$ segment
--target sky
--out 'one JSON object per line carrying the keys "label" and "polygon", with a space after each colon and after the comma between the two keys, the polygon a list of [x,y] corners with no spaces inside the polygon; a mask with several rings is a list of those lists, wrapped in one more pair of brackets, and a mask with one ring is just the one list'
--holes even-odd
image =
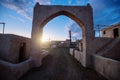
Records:
{"label": "sky", "polygon": [[[41,6],[42,5],[62,5],[79,6],[86,6],[89,2],[93,9],[93,13],[94,25],[110,25],[115,24],[120,22],[120,0],[0,0],[0,22],[4,22],[6,23],[5,28],[5,33],[7,33],[19,35],[27,37],[31,37],[32,23],[33,12],[33,8],[36,2],[39,2]],[[69,18],[63,15],[60,15],[51,20],[45,25],[43,35],[46,36],[45,38],[53,40],[63,40],[67,38],[68,38],[68,30],[72,29],[72,35],[74,39],[78,38],[82,38],[81,37],[82,34],[81,29],[76,22]],[[2,33],[2,30],[3,26],[4,25],[0,24],[0,33]]]}

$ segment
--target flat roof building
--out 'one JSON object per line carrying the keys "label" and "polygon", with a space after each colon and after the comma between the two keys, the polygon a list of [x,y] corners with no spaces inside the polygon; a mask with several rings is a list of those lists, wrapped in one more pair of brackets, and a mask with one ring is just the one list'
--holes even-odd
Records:
{"label": "flat roof building", "polygon": [[102,37],[106,37],[115,38],[120,38],[120,23],[110,26],[108,26],[108,27],[103,29],[102,32]]}

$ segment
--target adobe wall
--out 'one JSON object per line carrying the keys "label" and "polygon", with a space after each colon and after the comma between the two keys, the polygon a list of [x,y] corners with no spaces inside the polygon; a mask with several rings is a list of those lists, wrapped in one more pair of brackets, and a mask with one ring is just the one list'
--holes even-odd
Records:
{"label": "adobe wall", "polygon": [[33,67],[32,58],[27,59],[26,61],[16,64],[15,64],[1,60],[0,61],[0,79],[3,80],[18,80],[22,75],[23,77],[23,73],[24,74]]}
{"label": "adobe wall", "polygon": [[84,57],[83,59],[84,53],[80,51],[73,48],[70,48],[70,55],[72,55],[75,59],[81,63],[84,63]]}
{"label": "adobe wall", "polygon": [[[95,38],[91,41],[91,43],[88,45],[87,46],[91,46],[89,47],[88,54],[86,55],[87,56],[87,67],[91,67],[92,64],[94,64],[92,59],[92,55],[97,54],[99,55],[99,52],[100,52],[105,49],[104,49],[106,46],[109,46],[110,43],[113,42],[115,39],[114,38]],[[74,49],[74,48],[70,48],[70,54],[75,57],[80,63],[83,63],[84,62],[84,59],[83,56],[84,56],[84,48],[83,51],[79,51]],[[80,48],[80,47],[79,47]],[[80,49],[79,50],[80,50]]]}
{"label": "adobe wall", "polygon": [[26,47],[25,54],[26,52],[25,56],[26,60],[29,56],[30,52],[30,45],[31,47],[30,43],[30,39],[28,38],[23,37],[11,34],[3,34],[5,35],[1,34],[0,35],[0,59],[2,59],[6,61],[13,62],[11,63],[16,63],[20,60],[17,59],[19,59],[19,55],[20,45],[22,43],[26,43]]}
{"label": "adobe wall", "polygon": [[114,38],[107,38],[97,37],[93,39],[94,40],[90,43],[91,47],[91,51],[90,49],[91,53],[96,53],[100,51],[114,40]]}
{"label": "adobe wall", "polygon": [[117,38],[108,46],[106,46],[107,49],[101,52],[103,53],[101,55],[105,57],[109,58],[120,61],[120,39],[118,38]]}
{"label": "adobe wall", "polygon": [[113,41],[115,39],[109,38],[95,38],[92,40],[91,41],[88,45],[85,45],[90,47],[86,50],[88,54],[86,55],[87,57],[87,66],[90,67],[91,66],[93,62],[92,63],[92,59],[91,55],[95,54],[101,50],[107,45]]}
{"label": "adobe wall", "polygon": [[119,79],[120,75],[120,62],[112,59],[103,57],[98,55],[94,55],[92,56],[93,58],[93,67],[92,68],[101,74],[105,77],[110,80],[119,80],[120,78]]}
{"label": "adobe wall", "polygon": [[40,41],[45,24],[55,17],[59,16],[60,15],[64,15],[76,21],[80,26],[82,30],[83,46],[83,50],[84,48],[83,53],[84,53],[83,56],[83,63],[81,63],[85,66],[87,65],[86,62],[87,55],[88,55],[90,51],[89,52],[90,48],[89,50],[90,46],[91,48],[90,44],[94,37],[93,22],[93,15],[92,8],[89,4],[86,6],[66,6],[50,5],[41,5],[38,3],[37,3],[34,8],[33,22],[32,27],[32,32],[31,36],[32,40],[31,56],[36,60],[38,59],[36,58],[35,54],[39,53],[41,49],[40,48]]}
{"label": "adobe wall", "polygon": [[[34,63],[33,59],[34,58],[30,57],[28,59],[19,63],[16,63],[16,64],[2,60],[0,60],[0,79],[3,80],[20,80],[18,79],[22,76],[32,68],[37,66],[34,65]],[[40,65],[41,66],[43,58],[48,55],[48,51],[43,50],[41,53],[42,54],[37,54],[37,55],[39,59],[39,60],[36,61],[40,63],[37,65]]]}
{"label": "adobe wall", "polygon": [[11,41],[10,43],[11,39],[11,37],[10,39],[11,35],[5,35],[5,36],[2,34],[0,34],[0,59],[8,60],[9,61],[14,61],[10,58],[9,53],[10,55],[11,43]]}
{"label": "adobe wall", "polygon": [[119,34],[118,38],[120,38],[120,23],[110,26],[109,27],[102,30],[102,37],[107,37],[114,38],[114,34],[113,30],[117,28],[118,28],[118,33],[119,31],[118,35]]}
{"label": "adobe wall", "polygon": [[[110,29],[106,30],[102,30],[102,37],[109,37],[113,38],[114,37],[113,34],[113,29]],[[104,33],[105,31],[105,35]]]}

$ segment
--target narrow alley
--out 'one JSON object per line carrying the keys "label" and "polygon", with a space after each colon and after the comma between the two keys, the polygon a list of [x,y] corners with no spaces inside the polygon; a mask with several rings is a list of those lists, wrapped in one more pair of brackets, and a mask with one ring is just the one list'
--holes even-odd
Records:
{"label": "narrow alley", "polygon": [[49,52],[49,55],[44,58],[42,62],[42,66],[37,68],[34,68],[27,72],[24,76],[19,79],[21,80],[106,80],[106,79],[96,72],[90,69],[86,68],[85,68],[77,61],[69,54],[69,49],[67,48],[53,48],[55,49],[51,49]]}

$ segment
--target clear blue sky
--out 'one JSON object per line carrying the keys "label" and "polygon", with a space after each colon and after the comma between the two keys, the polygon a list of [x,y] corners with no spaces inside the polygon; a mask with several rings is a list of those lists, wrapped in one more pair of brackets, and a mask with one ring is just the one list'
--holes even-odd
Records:
{"label": "clear blue sky", "polygon": [[[83,5],[87,5],[87,3],[90,3],[93,8],[94,24],[109,25],[114,24],[120,22],[120,0],[0,0],[0,22],[5,22],[6,24],[5,33],[17,34],[18,35],[29,37],[31,37],[32,22],[33,8],[36,2],[38,2],[43,5],[76,5],[80,6]],[[57,39],[62,40],[68,38],[68,30],[73,28],[73,26],[76,26],[76,29],[73,29],[73,36],[76,36],[77,38],[81,38],[81,31],[79,27],[76,23],[69,18],[65,16],[59,16],[53,19],[45,25],[44,31],[44,35],[46,35],[52,39]],[[2,26],[0,23],[0,33],[2,33]],[[57,23],[56,25],[56,22],[59,22],[59,24]],[[78,31],[79,29],[80,31]]]}

